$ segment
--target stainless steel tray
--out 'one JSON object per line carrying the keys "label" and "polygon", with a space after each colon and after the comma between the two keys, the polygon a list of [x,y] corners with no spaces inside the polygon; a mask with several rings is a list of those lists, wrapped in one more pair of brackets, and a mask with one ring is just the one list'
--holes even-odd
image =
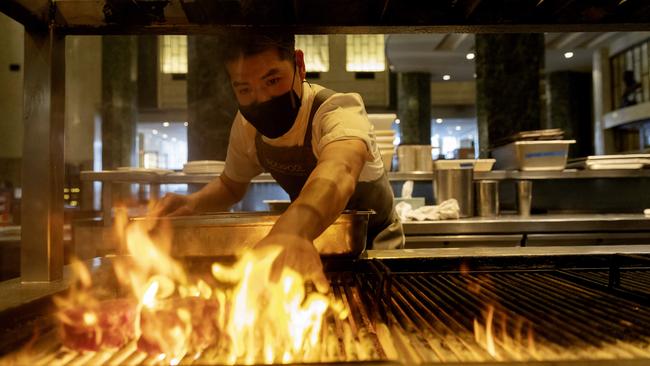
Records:
{"label": "stainless steel tray", "polygon": [[[161,218],[157,220],[168,220],[173,228],[172,255],[176,257],[195,256],[231,256],[240,254],[243,250],[254,245],[267,235],[278,218],[280,214],[269,212],[245,212],[241,213],[221,213],[182,217]],[[365,250],[368,222],[371,211],[346,211],[313,242],[321,256],[336,256],[357,257]],[[146,218],[134,218],[135,222]]]}

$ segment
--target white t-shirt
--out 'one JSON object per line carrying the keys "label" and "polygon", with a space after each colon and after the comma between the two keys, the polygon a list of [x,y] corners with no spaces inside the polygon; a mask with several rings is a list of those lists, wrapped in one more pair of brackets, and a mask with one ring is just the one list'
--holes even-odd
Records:
{"label": "white t-shirt", "polygon": [[[312,148],[314,155],[318,159],[323,148],[330,142],[353,139],[359,139],[366,143],[369,155],[358,181],[363,182],[372,181],[380,178],[384,171],[382,160],[375,139],[374,129],[367,116],[363,102],[360,95],[356,93],[336,93],[325,101],[314,115],[312,127]],[[232,125],[224,171],[225,175],[238,182],[247,183],[264,171],[257,158],[255,142],[256,129],[238,112]],[[287,133],[277,138],[273,139],[262,136],[263,141],[273,146],[299,146],[303,145],[305,134],[313,100],[317,92],[323,89],[321,86],[304,82],[300,108],[294,124]]]}

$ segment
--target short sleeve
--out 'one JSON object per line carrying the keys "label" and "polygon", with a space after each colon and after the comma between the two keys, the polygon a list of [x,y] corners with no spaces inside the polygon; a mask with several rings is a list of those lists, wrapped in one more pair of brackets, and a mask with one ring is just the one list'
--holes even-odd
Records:
{"label": "short sleeve", "polygon": [[373,132],[364,107],[361,97],[355,93],[338,93],[326,100],[314,116],[314,122],[317,127],[316,133],[317,151],[320,152],[327,145],[335,141],[358,139],[363,141],[366,145],[368,152],[368,159],[373,161],[374,140],[371,136]]}
{"label": "short sleeve", "polygon": [[263,169],[259,163],[257,158],[255,144],[255,129],[246,122],[238,112],[233,123],[230,134],[224,170],[224,174],[232,180],[243,183],[248,183],[255,177],[263,172]]}

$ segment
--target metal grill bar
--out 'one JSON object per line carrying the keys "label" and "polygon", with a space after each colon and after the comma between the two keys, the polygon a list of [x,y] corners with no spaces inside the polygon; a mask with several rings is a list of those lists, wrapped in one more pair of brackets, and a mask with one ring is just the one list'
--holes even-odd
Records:
{"label": "metal grill bar", "polygon": [[[607,271],[594,270],[574,271],[517,271],[421,273],[393,273],[381,262],[369,271],[337,273],[332,275],[330,299],[341,304],[350,315],[344,321],[330,313],[321,331],[322,345],[304,358],[306,362],[321,363],[371,361],[388,363],[393,359],[405,364],[421,364],[548,361],[595,360],[650,360],[650,307],[619,296],[606,288],[587,286],[590,282],[607,286],[609,278]],[[134,365],[169,364],[169,360],[162,360],[138,350],[135,340],[118,350],[80,353],[62,348],[53,330],[39,339],[26,352],[18,353],[26,363],[38,365],[130,364]],[[226,364],[226,342],[222,342],[197,355],[185,355],[180,364]],[[650,271],[641,269],[622,269],[621,286],[638,291],[650,289]],[[588,282],[575,281],[576,277]]]}

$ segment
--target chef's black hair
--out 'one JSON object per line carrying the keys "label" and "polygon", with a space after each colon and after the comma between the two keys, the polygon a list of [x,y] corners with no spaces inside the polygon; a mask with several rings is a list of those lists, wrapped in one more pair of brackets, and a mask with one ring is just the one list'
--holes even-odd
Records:
{"label": "chef's black hair", "polygon": [[264,34],[258,33],[248,33],[232,35],[227,39],[224,45],[224,60],[227,62],[235,60],[243,56],[244,57],[255,55],[272,48],[277,48],[281,60],[289,60],[293,62],[295,49],[295,37],[293,33],[273,32],[269,33],[265,32]]}

